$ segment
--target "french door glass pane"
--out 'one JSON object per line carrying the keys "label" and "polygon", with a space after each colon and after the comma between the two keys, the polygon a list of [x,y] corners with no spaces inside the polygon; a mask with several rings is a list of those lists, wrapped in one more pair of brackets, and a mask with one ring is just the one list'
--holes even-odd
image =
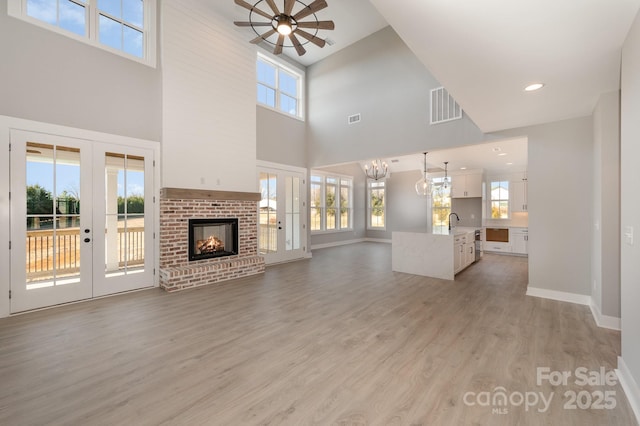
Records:
{"label": "french door glass pane", "polygon": [[108,152],[105,156],[106,213],[105,246],[105,270],[106,276],[116,276],[144,271],[144,253],[145,217],[144,204],[145,200],[144,187],[145,178],[144,173],[144,158],[140,157]]}
{"label": "french door glass pane", "polygon": [[259,227],[259,253],[264,254],[277,252],[277,232],[278,228],[277,219],[277,178],[276,174],[272,174],[260,172],[260,183],[261,199],[259,207],[260,214]]}
{"label": "french door glass pane", "polygon": [[286,238],[285,251],[296,250],[300,248],[300,178],[296,177],[287,177],[285,182],[287,195],[286,200],[286,209],[285,213],[286,217]]}
{"label": "french door glass pane", "polygon": [[27,205],[26,264],[26,275],[27,289],[46,287],[78,282],[80,266],[80,199],[79,195],[80,181],[80,149],[29,142],[26,145],[26,201]]}

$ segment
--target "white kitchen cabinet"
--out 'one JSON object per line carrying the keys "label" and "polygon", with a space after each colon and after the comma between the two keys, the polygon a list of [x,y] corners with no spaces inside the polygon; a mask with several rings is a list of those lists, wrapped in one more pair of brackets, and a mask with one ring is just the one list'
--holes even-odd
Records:
{"label": "white kitchen cabinet", "polygon": [[[475,261],[475,242],[473,239],[473,235],[470,241],[472,242],[469,242],[465,243],[465,266],[469,266],[470,265]],[[469,241],[468,237],[467,240]]]}
{"label": "white kitchen cabinet", "polygon": [[511,181],[510,183],[511,189],[510,193],[511,207],[512,212],[528,212],[528,180]]}
{"label": "white kitchen cabinet", "polygon": [[518,254],[528,254],[528,228],[510,228],[510,234],[509,238],[512,246],[512,252]]}
{"label": "white kitchen cabinet", "polygon": [[457,175],[451,175],[451,198],[463,198],[482,197],[482,188],[483,176],[480,172],[479,174]]}
{"label": "white kitchen cabinet", "polygon": [[475,235],[473,231],[465,234],[454,235],[454,274],[456,274],[475,262]]}
{"label": "white kitchen cabinet", "polygon": [[454,274],[456,274],[462,270],[465,266],[466,257],[465,256],[465,248],[466,236],[462,235],[458,235],[454,237]]}

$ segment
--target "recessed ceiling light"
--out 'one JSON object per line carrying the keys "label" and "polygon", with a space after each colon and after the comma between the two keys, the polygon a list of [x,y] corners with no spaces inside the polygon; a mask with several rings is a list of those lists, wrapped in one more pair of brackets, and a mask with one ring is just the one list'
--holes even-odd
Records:
{"label": "recessed ceiling light", "polygon": [[531,91],[535,91],[540,89],[545,86],[544,85],[543,83],[534,83],[525,87],[524,90],[529,92]]}
{"label": "recessed ceiling light", "polygon": [[462,170],[466,170],[467,168],[468,167],[463,167],[465,166],[459,168]]}
{"label": "recessed ceiling light", "polygon": [[502,152],[504,153],[499,153],[498,156],[505,156],[509,154]]}
{"label": "recessed ceiling light", "polygon": [[513,165],[513,163],[512,162],[508,162],[508,163],[505,164],[507,165]]}

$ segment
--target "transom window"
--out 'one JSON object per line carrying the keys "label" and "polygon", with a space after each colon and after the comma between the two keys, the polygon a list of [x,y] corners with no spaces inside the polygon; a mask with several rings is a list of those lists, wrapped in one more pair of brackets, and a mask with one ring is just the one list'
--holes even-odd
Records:
{"label": "transom window", "polygon": [[150,65],[155,66],[155,12],[156,0],[9,0],[9,14],[13,16],[96,46]]}
{"label": "transom window", "polygon": [[303,75],[270,59],[263,55],[258,54],[257,63],[257,100],[258,104],[274,109],[280,112],[300,118],[303,117],[302,111]]}
{"label": "transom window", "polygon": [[509,219],[509,181],[491,181],[490,189],[491,199],[491,219]]}
{"label": "transom window", "polygon": [[311,231],[335,231],[349,229],[353,229],[353,178],[348,176],[327,175],[314,172],[311,176],[310,187],[311,192],[310,203]]}

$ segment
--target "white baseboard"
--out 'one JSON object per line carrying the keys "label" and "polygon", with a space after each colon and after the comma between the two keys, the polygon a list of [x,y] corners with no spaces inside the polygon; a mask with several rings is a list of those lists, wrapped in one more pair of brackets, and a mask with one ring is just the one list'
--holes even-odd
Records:
{"label": "white baseboard", "polygon": [[636,417],[636,421],[640,423],[640,387],[632,375],[622,357],[618,357],[618,367],[615,371],[621,385]]}
{"label": "white baseboard", "polygon": [[362,238],[361,239],[357,239],[340,241],[336,242],[320,244],[313,245],[311,246],[311,250],[321,249],[326,248],[335,247],[352,244],[364,242],[366,239]]}
{"label": "white baseboard", "polygon": [[620,318],[603,315],[597,305],[593,303],[593,298],[590,304],[591,311],[595,321],[598,327],[616,330],[619,331],[621,330],[621,320]]}
{"label": "white baseboard", "polygon": [[572,303],[590,306],[591,302],[591,297],[586,295],[582,295],[571,293],[552,290],[539,288],[528,286],[527,289],[526,295],[536,297]]}
{"label": "white baseboard", "polygon": [[389,239],[370,238],[365,238],[364,241],[369,242],[384,243],[391,244],[393,240]]}
{"label": "white baseboard", "polygon": [[311,250],[327,248],[353,244],[367,242],[386,243],[391,244],[391,240],[389,239],[364,238],[359,238],[361,239],[356,239],[340,241],[336,242],[312,245]]}

